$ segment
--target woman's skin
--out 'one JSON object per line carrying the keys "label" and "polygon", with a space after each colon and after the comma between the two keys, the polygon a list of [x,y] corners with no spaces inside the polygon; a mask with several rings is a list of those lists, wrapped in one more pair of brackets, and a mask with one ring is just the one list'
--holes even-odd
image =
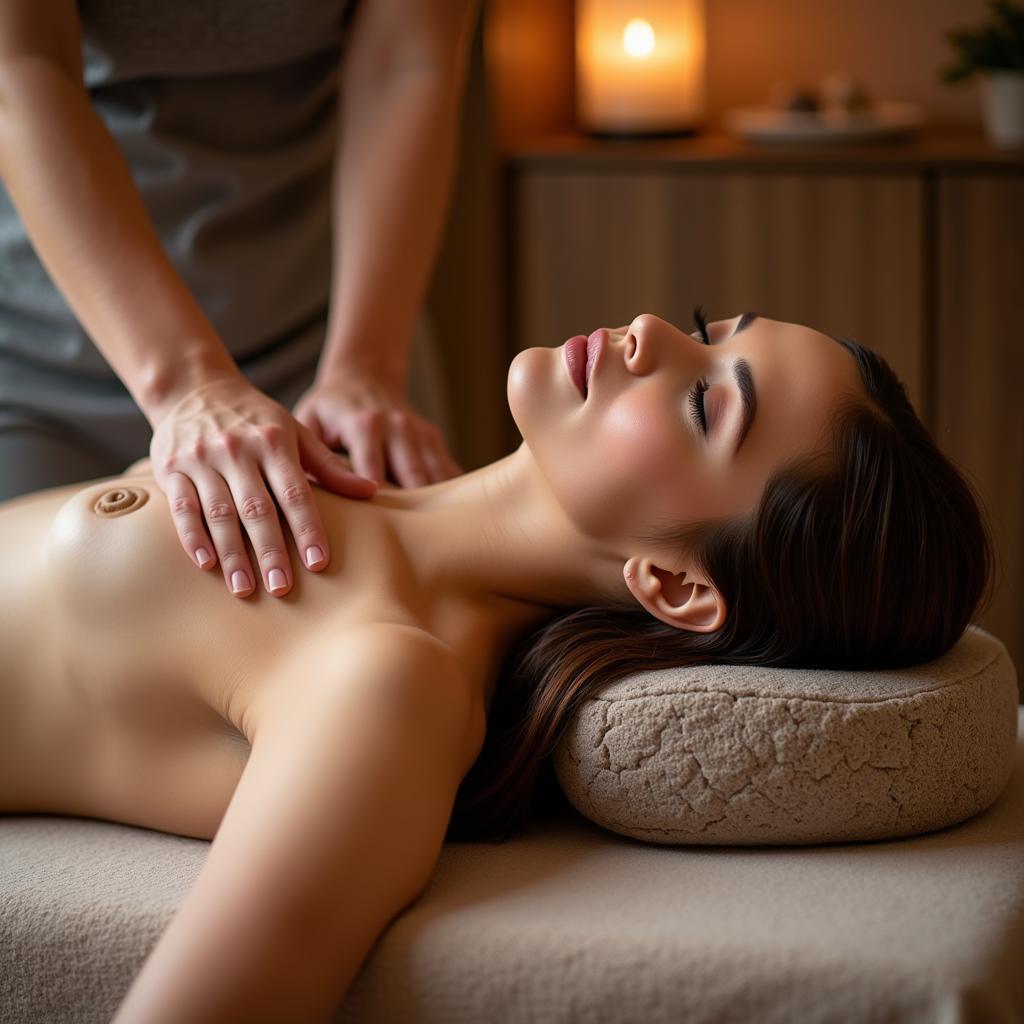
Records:
{"label": "woman's skin", "polygon": [[[562,348],[533,347],[515,356],[508,375],[508,401],[524,441],[514,453],[474,472],[415,490],[384,487],[370,500],[345,499],[314,486],[314,494],[334,555],[324,572],[298,575],[284,599],[256,590],[243,601],[225,595],[218,571],[199,572],[182,552],[162,494],[144,463],[120,477],[41,492],[0,506],[0,554],[5,580],[0,606],[0,811],[84,815],[213,840],[264,731],[284,749],[297,710],[319,698],[319,678],[358,652],[362,685],[375,686],[375,672],[415,635],[437,644],[437,660],[424,647],[423,687],[444,687],[447,675],[462,680],[475,710],[474,728],[458,737],[460,774],[475,760],[502,655],[511,639],[563,607],[591,605],[631,593],[651,614],[682,629],[714,631],[727,615],[723,600],[685,551],[635,538],[661,524],[746,514],[754,507],[769,475],[786,459],[820,449],[828,416],[843,393],[865,398],[854,362],[838,344],[811,328],[758,317],[734,335],[740,317],[709,323],[710,345],[647,313],[606,335],[584,399],[567,371]],[[756,386],[756,414],[738,454],[733,453],[742,407],[731,365],[745,358]],[[706,379],[707,439],[691,418],[688,394],[697,379]],[[368,913],[364,939],[371,941],[390,918],[380,909],[380,921]],[[98,514],[95,503],[129,504],[145,502],[113,516]],[[368,947],[364,942],[348,973],[354,976]],[[425,853],[418,885],[433,865]],[[342,736],[345,722],[322,726]]]}

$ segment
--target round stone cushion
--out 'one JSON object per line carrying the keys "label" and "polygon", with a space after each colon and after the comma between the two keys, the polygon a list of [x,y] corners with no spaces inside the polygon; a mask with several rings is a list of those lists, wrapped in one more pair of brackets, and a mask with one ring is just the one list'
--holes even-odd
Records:
{"label": "round stone cushion", "polygon": [[663,844],[784,845],[888,839],[923,833],[961,822],[991,805],[1010,780],[1016,739],[1018,694],[1015,669],[1003,643],[983,629],[971,626],[944,656],[919,666],[881,671],[848,671],[713,665],[641,671],[600,689],[580,707],[552,755],[555,774],[570,803],[583,815],[607,829],[642,840]]}

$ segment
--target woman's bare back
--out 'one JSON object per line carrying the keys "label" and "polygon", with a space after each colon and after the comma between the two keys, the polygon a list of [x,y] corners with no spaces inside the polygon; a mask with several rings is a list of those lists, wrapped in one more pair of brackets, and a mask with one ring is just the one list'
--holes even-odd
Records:
{"label": "woman's bare back", "polygon": [[[6,576],[0,595],[0,812],[39,812],[97,817],[210,840],[216,832],[247,761],[258,714],[271,714],[275,700],[300,700],[311,669],[328,651],[343,656],[346,629],[371,621],[423,627],[417,595],[397,590],[393,580],[402,579],[400,550],[365,504],[314,489],[332,549],[331,566],[317,575],[299,568],[290,594],[280,599],[259,591],[242,601],[227,594],[219,570],[200,572],[182,553],[163,494],[151,476],[139,474],[50,490],[0,506],[0,560]],[[486,662],[486,631],[480,633],[475,649]],[[292,565],[300,564],[288,538]]]}

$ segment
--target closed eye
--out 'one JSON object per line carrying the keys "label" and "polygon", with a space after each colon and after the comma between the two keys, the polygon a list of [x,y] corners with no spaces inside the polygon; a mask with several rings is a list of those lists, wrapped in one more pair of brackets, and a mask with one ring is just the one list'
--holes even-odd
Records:
{"label": "closed eye", "polygon": [[[742,408],[741,422],[733,454],[737,453],[752,425],[756,411],[757,394],[749,363],[746,359],[738,358],[732,362],[732,371],[740,397]],[[738,335],[757,319],[758,315],[754,310],[743,313],[733,331],[725,337],[712,341],[709,336],[702,305],[698,305],[694,311],[694,319],[703,344],[717,345]],[[707,428],[703,396],[708,388],[707,379],[696,381],[688,396],[694,421],[706,436]]]}
{"label": "closed eye", "polygon": [[[708,389],[708,383],[706,379],[698,379],[690,390],[688,396],[691,419],[706,438],[708,432],[706,412],[703,396]],[[694,320],[697,325],[699,337],[705,345],[711,345],[702,306],[698,305],[694,310]]]}

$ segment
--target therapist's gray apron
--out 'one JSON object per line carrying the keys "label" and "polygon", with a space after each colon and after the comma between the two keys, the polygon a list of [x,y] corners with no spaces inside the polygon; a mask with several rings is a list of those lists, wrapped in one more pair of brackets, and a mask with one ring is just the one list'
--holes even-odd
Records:
{"label": "therapist's gray apron", "polygon": [[[85,81],[93,104],[125,158],[167,254],[249,381],[290,408],[312,381],[325,336],[331,268],[331,174],[336,126],[338,68],[355,3],[347,0],[80,0]],[[6,192],[0,182],[0,500],[38,489],[116,473],[148,452],[152,431],[132,398],[80,325],[40,262]]]}

